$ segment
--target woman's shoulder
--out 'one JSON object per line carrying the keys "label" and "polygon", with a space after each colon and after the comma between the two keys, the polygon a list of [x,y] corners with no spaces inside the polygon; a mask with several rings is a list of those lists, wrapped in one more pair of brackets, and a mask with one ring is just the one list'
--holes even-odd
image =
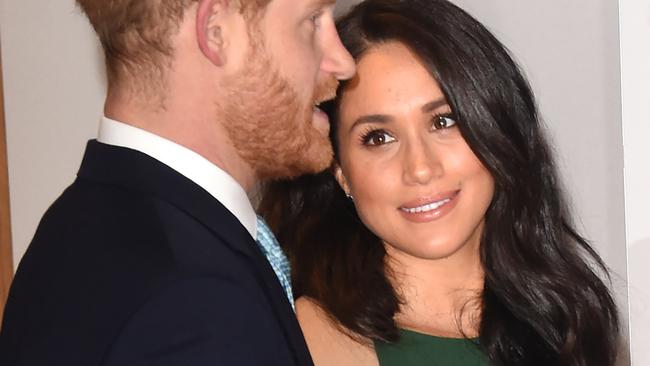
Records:
{"label": "woman's shoulder", "polygon": [[301,296],[296,302],[296,314],[314,362],[315,366],[346,366],[350,365],[361,366],[378,366],[378,361],[371,341],[356,340],[349,336],[323,309],[315,300]]}

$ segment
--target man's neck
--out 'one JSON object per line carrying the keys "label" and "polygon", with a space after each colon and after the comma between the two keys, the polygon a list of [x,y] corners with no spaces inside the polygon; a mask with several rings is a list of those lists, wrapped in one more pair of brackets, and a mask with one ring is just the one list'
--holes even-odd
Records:
{"label": "man's neck", "polygon": [[199,154],[229,174],[249,193],[254,189],[258,182],[255,172],[246,161],[242,159],[230,141],[226,131],[214,116],[217,112],[202,111],[200,102],[180,103],[170,99],[165,99],[165,105],[140,101],[136,98],[129,97],[114,91],[107,97],[104,112],[107,117],[122,122],[152,133],[183,146]]}

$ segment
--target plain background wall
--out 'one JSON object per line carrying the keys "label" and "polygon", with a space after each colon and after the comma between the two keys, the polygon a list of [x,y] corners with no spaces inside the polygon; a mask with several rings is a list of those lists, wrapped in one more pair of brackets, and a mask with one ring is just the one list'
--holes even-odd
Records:
{"label": "plain background wall", "polygon": [[33,235],[40,217],[51,203],[74,178],[80,163],[86,141],[95,136],[102,109],[105,92],[101,52],[95,36],[86,20],[75,6],[73,0],[44,1],[40,0],[0,0],[0,22],[2,38],[8,158],[14,262],[16,266]]}
{"label": "plain background wall", "polygon": [[[541,109],[555,142],[567,188],[573,201],[579,225],[614,271],[617,298],[627,320],[625,217],[623,182],[623,160],[620,80],[618,10],[614,0],[571,0],[562,2],[562,9],[554,2],[499,0],[455,0],[486,24],[513,52],[525,69],[538,97]],[[105,88],[100,50],[92,31],[71,0],[46,1],[38,0],[0,0],[0,34],[2,38],[6,115],[15,264],[17,264],[31,238],[40,217],[48,206],[73,179],[79,165],[86,140],[95,136]],[[629,246],[637,262],[631,262],[631,276],[643,277],[643,266],[632,266],[650,260],[646,242],[650,237],[642,209],[650,202],[639,192],[649,187],[634,185],[636,175],[643,176],[643,149],[648,153],[647,142],[642,141],[640,122],[631,108],[626,110],[626,141],[635,142],[635,148],[626,145],[627,203],[638,202],[635,206],[628,205],[628,214],[635,226],[628,226],[628,235],[641,241]],[[646,0],[627,0],[630,18],[643,15],[646,26],[650,18],[645,8],[632,9],[632,3],[641,4]],[[642,90],[638,83],[626,93],[647,92],[647,84]],[[633,328],[633,334],[648,334],[649,327]],[[632,70],[625,80],[633,82],[637,76]],[[341,8],[358,1],[339,1]],[[636,364],[645,366],[647,358],[638,358]],[[648,309],[650,296],[647,303],[639,305],[641,309]],[[628,159],[628,152],[637,157]],[[642,106],[647,107],[647,96]],[[629,164],[637,169],[631,172]]]}

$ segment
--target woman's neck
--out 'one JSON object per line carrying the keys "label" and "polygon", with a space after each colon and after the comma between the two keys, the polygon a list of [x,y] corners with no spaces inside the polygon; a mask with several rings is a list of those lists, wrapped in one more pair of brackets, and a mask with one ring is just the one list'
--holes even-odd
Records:
{"label": "woman's neck", "polygon": [[416,258],[387,246],[388,259],[387,264],[393,285],[404,302],[395,318],[397,324],[401,327],[439,336],[452,337],[477,337],[480,323],[481,296],[484,285],[484,272],[479,253],[479,243],[465,247],[448,258],[432,259]]}

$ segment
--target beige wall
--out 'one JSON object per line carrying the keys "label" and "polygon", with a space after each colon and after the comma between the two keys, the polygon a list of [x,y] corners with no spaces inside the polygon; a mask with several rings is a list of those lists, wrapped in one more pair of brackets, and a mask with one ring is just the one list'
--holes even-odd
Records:
{"label": "beige wall", "polygon": [[86,140],[94,135],[101,112],[104,92],[103,68],[98,46],[94,35],[72,0],[43,1],[39,0],[1,0],[0,22],[3,52],[4,79],[12,229],[14,249],[14,265],[17,265],[33,234],[39,219],[50,204],[74,178],[80,162]]}

